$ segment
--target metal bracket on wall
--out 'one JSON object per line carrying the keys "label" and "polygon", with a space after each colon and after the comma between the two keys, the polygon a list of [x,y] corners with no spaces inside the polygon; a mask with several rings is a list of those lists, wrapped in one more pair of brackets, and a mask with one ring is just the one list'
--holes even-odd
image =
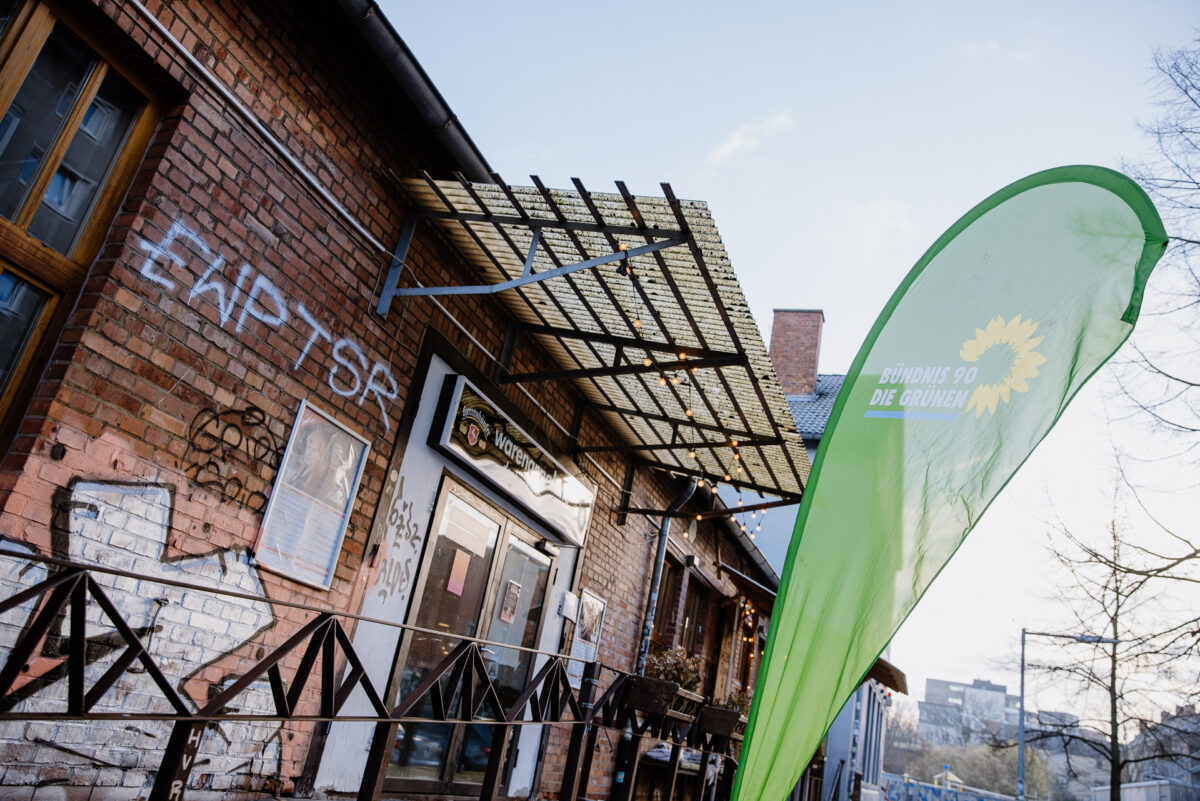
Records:
{"label": "metal bracket on wall", "polygon": [[[602,226],[588,223],[573,223],[568,221],[538,220],[456,212],[427,212],[410,216],[406,221],[392,259],[377,308],[377,313],[386,316],[394,297],[494,294],[611,263],[628,260],[635,257],[686,244],[687,240],[681,233],[673,232],[664,239],[644,245],[615,251],[611,253],[535,273],[533,268],[543,229],[578,230],[592,230]],[[455,220],[465,225],[469,222],[525,227],[531,230],[531,239],[521,276],[494,284],[458,286],[422,286],[400,287],[399,282],[417,221],[422,218],[444,220]]]}

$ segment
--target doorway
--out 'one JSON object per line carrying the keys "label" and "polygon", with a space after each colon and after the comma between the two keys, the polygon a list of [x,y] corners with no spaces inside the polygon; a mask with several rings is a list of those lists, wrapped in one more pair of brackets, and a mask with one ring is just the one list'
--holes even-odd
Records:
{"label": "doorway", "polygon": [[[397,664],[402,665],[398,698],[403,698],[467,636],[489,641],[482,649],[488,673],[504,709],[515,703],[534,669],[534,654],[506,646],[535,647],[543,623],[547,590],[553,579],[555,557],[538,549],[541,538],[461,484],[447,476],[439,492],[430,535],[409,618],[412,625],[425,631],[408,631],[400,641]],[[400,726],[387,770],[387,791],[455,795],[477,794],[490,753],[492,734],[491,726],[447,723],[417,723]],[[427,699],[409,714],[418,717],[433,717],[433,706]]]}

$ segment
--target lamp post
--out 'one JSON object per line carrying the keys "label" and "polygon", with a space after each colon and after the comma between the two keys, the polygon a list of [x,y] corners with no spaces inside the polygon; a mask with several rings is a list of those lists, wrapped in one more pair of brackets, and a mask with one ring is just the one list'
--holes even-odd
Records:
{"label": "lamp post", "polygon": [[1030,635],[1069,640],[1092,644],[1118,644],[1120,640],[1092,635],[1067,634],[1032,631],[1022,628],[1021,633],[1020,662],[1020,692],[1018,734],[1018,771],[1016,796],[1018,801],[1025,801],[1025,719],[1024,715],[1025,699],[1025,650],[1026,636]]}

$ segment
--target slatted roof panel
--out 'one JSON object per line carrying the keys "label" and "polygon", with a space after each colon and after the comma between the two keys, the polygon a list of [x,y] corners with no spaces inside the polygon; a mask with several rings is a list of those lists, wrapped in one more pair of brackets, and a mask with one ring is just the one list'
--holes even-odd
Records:
{"label": "slatted roof panel", "polygon": [[[433,180],[427,176],[404,182],[425,216],[435,219],[488,285],[521,278],[535,230],[540,232],[531,271],[534,275],[596,258],[618,259],[650,244],[667,242],[668,247],[628,258],[631,275],[620,274],[620,260],[498,292],[524,325],[567,330],[606,341],[532,332],[566,372],[581,371],[573,379],[585,396],[644,461],[672,471],[721,480],[729,473],[731,484],[794,500],[808,479],[808,462],[796,425],[711,214],[704,202],[677,199],[667,183],[662,197],[634,196],[618,181],[616,193],[591,193],[577,179],[572,190],[548,189],[534,176],[534,186],[514,188],[495,176],[495,184]],[[501,380],[562,380],[562,375],[543,378],[511,375]],[[411,272],[404,272],[400,284],[416,285]],[[679,349],[691,349],[679,370]],[[700,443],[694,458],[688,454],[690,443]],[[583,452],[600,443],[579,442]]]}

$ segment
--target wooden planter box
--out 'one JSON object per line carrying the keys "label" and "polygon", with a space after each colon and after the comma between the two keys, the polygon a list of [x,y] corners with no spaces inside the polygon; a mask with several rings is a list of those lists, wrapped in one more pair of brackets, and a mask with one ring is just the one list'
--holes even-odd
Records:
{"label": "wooden planter box", "polygon": [[705,706],[700,713],[697,724],[700,731],[711,736],[732,739],[743,739],[747,718],[736,710],[722,708],[711,706]]}
{"label": "wooden planter box", "polygon": [[656,718],[670,717],[677,720],[694,721],[704,701],[704,696],[682,689],[676,682],[648,677],[635,675],[629,677],[626,701],[628,706],[649,717]]}

